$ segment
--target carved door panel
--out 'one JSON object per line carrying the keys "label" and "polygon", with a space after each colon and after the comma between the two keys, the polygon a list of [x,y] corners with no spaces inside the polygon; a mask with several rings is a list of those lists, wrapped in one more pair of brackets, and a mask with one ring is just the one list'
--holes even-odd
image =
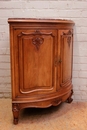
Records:
{"label": "carved door panel", "polygon": [[61,72],[59,73],[61,74],[60,78],[61,76],[60,81],[61,86],[66,84],[70,84],[71,83],[72,73],[72,30],[60,30],[59,32],[60,50],[61,50],[60,55],[60,59],[61,65],[60,63],[61,71],[60,69]]}
{"label": "carved door panel", "polygon": [[18,86],[19,86],[17,91],[19,96],[24,95],[29,95],[33,93],[34,94],[52,93],[52,92],[56,91],[57,83],[56,79],[57,77],[57,71],[54,62],[54,58],[57,54],[57,30],[45,30],[41,29],[39,30],[20,30],[14,31],[15,35],[14,40],[15,40],[17,44],[16,45],[18,49],[16,53],[15,53],[18,58],[18,60],[17,61],[15,57],[16,62],[15,60],[16,64],[18,62],[19,79]]}

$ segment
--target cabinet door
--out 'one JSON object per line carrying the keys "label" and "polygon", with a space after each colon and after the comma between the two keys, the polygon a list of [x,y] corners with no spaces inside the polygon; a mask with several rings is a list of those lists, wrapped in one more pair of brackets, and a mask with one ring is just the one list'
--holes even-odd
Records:
{"label": "cabinet door", "polygon": [[[17,71],[17,75],[16,79],[18,84],[17,83],[18,88],[16,91],[16,95],[20,96],[24,94],[25,95],[29,95],[33,93],[36,94],[51,93],[55,91],[56,91],[57,83],[59,81],[56,81],[57,77],[57,69],[54,62],[55,62],[55,57],[57,54],[57,30],[53,30],[45,29],[35,30],[37,29],[31,30],[27,29],[27,30],[20,29],[18,30],[14,30],[14,35],[15,57],[15,67]],[[19,78],[19,82],[18,80]]]}
{"label": "cabinet door", "polygon": [[60,72],[60,83],[62,87],[64,85],[65,87],[65,84],[70,84],[71,83],[72,73],[72,30],[60,30],[59,33],[60,48],[60,69],[61,67]]}

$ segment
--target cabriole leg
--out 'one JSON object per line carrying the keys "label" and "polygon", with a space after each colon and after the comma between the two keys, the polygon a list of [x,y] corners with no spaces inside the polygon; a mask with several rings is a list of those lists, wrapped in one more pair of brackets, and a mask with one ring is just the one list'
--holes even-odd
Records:
{"label": "cabriole leg", "polygon": [[73,90],[71,90],[71,94],[70,95],[66,101],[67,103],[71,103],[73,100],[71,97],[73,93]]}
{"label": "cabriole leg", "polygon": [[19,104],[15,103],[12,104],[13,117],[14,118],[13,122],[15,125],[18,124],[19,111]]}

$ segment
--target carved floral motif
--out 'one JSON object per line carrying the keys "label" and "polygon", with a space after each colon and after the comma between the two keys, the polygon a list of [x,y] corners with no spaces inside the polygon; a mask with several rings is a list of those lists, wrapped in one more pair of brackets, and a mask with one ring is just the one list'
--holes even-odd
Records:
{"label": "carved floral motif", "polygon": [[32,39],[32,43],[36,46],[37,50],[39,50],[40,45],[43,44],[44,39],[40,37],[36,37]]}
{"label": "carved floral motif", "polygon": [[17,112],[19,111],[19,104],[15,103],[14,102],[12,109],[12,111]]}
{"label": "carved floral motif", "polygon": [[69,30],[67,33],[63,32],[62,37],[67,37],[67,42],[69,46],[70,46],[72,34],[73,33]]}

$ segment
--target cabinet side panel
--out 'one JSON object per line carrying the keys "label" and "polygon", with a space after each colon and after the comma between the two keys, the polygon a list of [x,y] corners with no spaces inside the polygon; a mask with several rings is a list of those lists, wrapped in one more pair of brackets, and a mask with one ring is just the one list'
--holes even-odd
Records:
{"label": "cabinet side panel", "polygon": [[67,79],[71,79],[71,75],[72,67],[71,65],[72,61],[72,43],[67,43],[67,39],[65,37],[63,45],[63,58],[62,56],[63,60],[63,71],[62,69],[63,73],[63,80],[62,78],[63,82],[67,80]]}
{"label": "cabinet side panel", "polygon": [[72,76],[72,30],[61,30],[60,33],[60,42],[61,46],[60,44],[61,48],[60,46],[61,52],[61,83],[67,82],[67,81],[71,80]]}

